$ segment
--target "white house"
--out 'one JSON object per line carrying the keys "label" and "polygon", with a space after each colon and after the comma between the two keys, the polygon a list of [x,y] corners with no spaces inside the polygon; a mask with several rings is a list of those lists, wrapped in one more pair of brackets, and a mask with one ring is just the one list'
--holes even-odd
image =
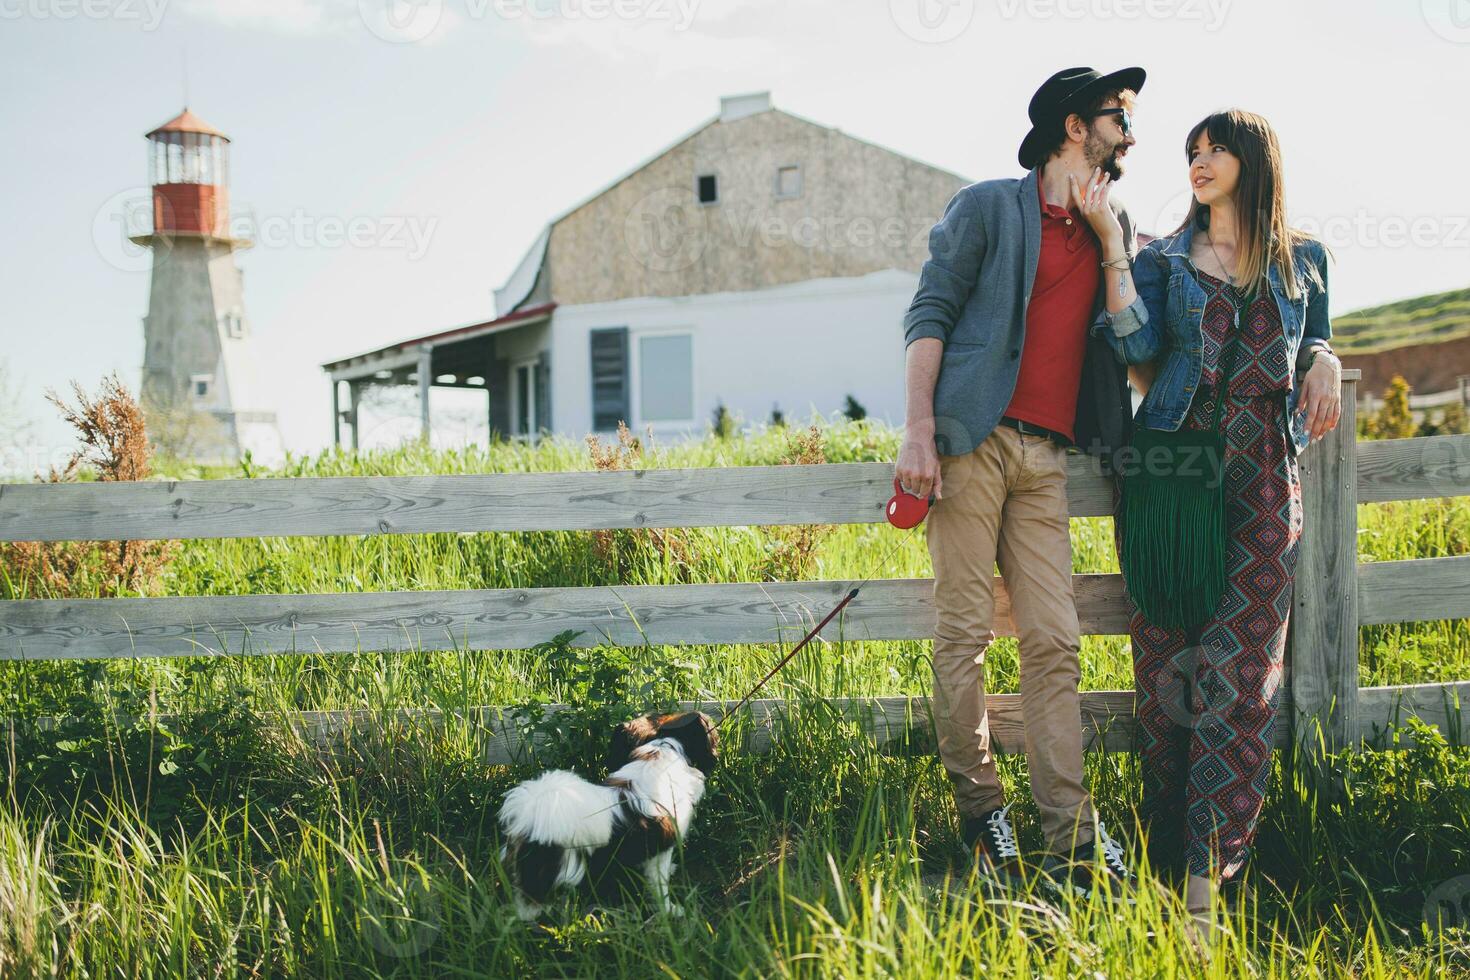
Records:
{"label": "white house", "polygon": [[[333,381],[334,435],[348,421],[358,444],[357,408],[367,385],[417,385],[421,428],[428,433],[428,390],[434,386],[484,389],[491,433],[533,439],[545,431],[576,437],[615,432],[620,419],[637,433],[649,426],[662,442],[706,432],[719,404],[748,424],[764,423],[778,408],[791,421],[842,412],[851,396],[872,416],[899,425],[903,419],[903,315],[913,295],[933,224],[966,179],[772,107],[768,93],[722,98],[719,115],[548,224],[495,297],[496,316],[488,321],[420,337],[322,365]],[[347,386],[348,406],[339,404],[342,384]]]}

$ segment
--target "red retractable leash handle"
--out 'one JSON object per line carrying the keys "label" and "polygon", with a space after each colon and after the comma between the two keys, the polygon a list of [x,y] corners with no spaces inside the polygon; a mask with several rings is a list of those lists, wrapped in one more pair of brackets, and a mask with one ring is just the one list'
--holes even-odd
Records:
{"label": "red retractable leash handle", "polygon": [[[893,483],[895,493],[887,503],[885,514],[889,523],[900,529],[909,530],[921,523],[927,515],[929,508],[935,501],[934,495],[930,494],[927,500],[909,493],[903,489],[899,478],[895,476]],[[859,593],[861,586],[872,578],[871,574],[856,586],[851,589],[844,598],[741,699],[733,709],[723,714],[716,726],[716,730],[737,713],[818,633]],[[906,536],[902,536],[889,550],[877,567],[882,568]]]}
{"label": "red retractable leash handle", "polygon": [[922,522],[927,515],[929,508],[936,500],[932,493],[925,499],[909,493],[903,489],[899,478],[895,476],[893,481],[894,495],[887,503],[886,515],[889,522],[900,529],[909,529]]}

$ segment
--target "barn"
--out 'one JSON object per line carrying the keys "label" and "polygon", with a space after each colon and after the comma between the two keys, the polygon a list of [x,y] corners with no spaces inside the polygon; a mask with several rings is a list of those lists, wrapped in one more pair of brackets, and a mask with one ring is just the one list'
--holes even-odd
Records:
{"label": "barn", "polygon": [[928,233],[950,198],[970,180],[772,106],[769,92],[721,97],[718,114],[588,198],[548,221],[511,275],[494,293],[494,315],[478,323],[438,330],[323,364],[332,384],[334,440],[360,446],[362,399],[374,385],[418,389],[416,429],[431,437],[430,395],[435,387],[481,390],[491,436],[535,441],[545,434],[615,433],[619,422],[668,442],[701,435],[720,406],[748,427],[783,417],[831,416],[856,401],[870,417],[903,423],[903,314],[912,298],[928,248]]}

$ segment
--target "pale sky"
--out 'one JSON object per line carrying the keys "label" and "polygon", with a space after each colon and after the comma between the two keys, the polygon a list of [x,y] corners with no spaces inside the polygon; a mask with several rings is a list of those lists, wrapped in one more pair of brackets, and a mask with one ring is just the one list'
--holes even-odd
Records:
{"label": "pale sky", "polygon": [[1470,152],[1470,0],[747,0],[0,0],[0,108],[8,233],[0,244],[0,350],[33,428],[34,448],[8,451],[8,469],[65,454],[73,440],[41,395],[76,378],[92,389],[109,370],[138,384],[148,286],[148,257],[124,246],[112,219],[118,203],[147,184],[144,132],[177,114],[183,103],[186,60],[189,107],[232,138],[232,202],[270,233],[240,259],[256,342],[277,383],[276,405],[289,449],[310,453],[330,443],[329,386],[319,363],[396,340],[491,317],[492,297],[545,223],[715,115],[720,96],[769,89],[776,106],[973,179],[1019,175],[1015,157],[1030,94],[1055,69],[1087,63],[1105,71],[1137,63],[1150,71],[1136,118],[1139,141],[1118,191],[1145,230],[1173,227],[1187,192],[1182,144],[1189,127],[1211,109],[1234,104],[1267,115],[1283,138],[1289,210],[1333,247],[1332,312],[1470,284],[1470,208],[1462,173]]}

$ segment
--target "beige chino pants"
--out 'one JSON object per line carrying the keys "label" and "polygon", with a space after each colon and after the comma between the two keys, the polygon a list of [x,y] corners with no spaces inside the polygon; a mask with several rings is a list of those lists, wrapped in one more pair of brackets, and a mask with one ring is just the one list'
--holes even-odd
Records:
{"label": "beige chino pants", "polygon": [[983,660],[993,636],[993,573],[997,562],[1011,602],[1020,648],[1020,687],[1030,779],[1048,849],[1062,853],[1093,838],[1091,804],[1083,784],[1081,715],[1078,690],[1080,633],[1073,592],[1066,481],[1066,450],[1048,438],[1000,426],[968,454],[939,456],[944,497],[935,502],[924,525],[933,565],[937,622],[933,648],[933,706],[941,760],[952,782],[960,815],[974,817],[1005,803],[994,762],[985,706]]}

